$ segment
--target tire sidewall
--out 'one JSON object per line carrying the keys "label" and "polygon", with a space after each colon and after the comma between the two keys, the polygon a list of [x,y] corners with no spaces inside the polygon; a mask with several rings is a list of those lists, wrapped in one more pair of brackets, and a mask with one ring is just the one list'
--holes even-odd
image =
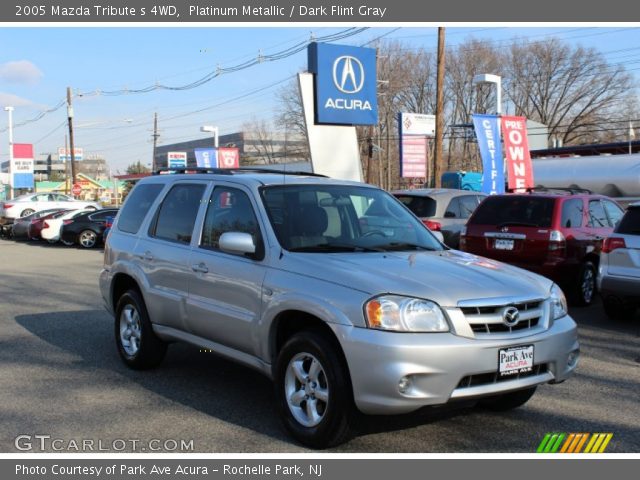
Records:
{"label": "tire sidewall", "polygon": [[[82,231],[78,237],[78,244],[82,247],[88,249],[92,248],[96,246],[98,242],[98,235],[93,230],[87,229]],[[93,233],[94,240],[93,244],[90,246],[83,245],[81,241],[83,235],[89,231],[92,235]]]}
{"label": "tire sidewall", "polygon": [[[285,428],[297,440],[304,445],[314,448],[326,448],[341,443],[345,440],[353,412],[353,398],[351,384],[346,366],[342,360],[342,353],[336,350],[336,346],[319,333],[311,331],[306,331],[295,335],[285,343],[278,356],[276,364],[274,383],[277,407]],[[329,393],[329,400],[323,419],[318,425],[311,427],[305,427],[298,422],[290,411],[285,394],[284,380],[290,360],[297,354],[302,352],[309,353],[315,357],[321,364],[326,376]]]}
{"label": "tire sidewall", "polygon": [[[592,262],[586,261],[588,262],[583,263],[580,269],[579,274],[577,279],[576,292],[575,296],[577,305],[582,306],[587,306],[592,304],[596,296],[596,271],[595,267]],[[583,284],[584,278],[588,271],[591,271],[592,293],[590,299],[585,299]]]}

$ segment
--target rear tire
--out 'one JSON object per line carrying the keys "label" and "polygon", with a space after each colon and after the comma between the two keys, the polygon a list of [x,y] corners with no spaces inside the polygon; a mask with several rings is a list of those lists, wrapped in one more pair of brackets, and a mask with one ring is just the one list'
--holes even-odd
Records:
{"label": "rear tire", "polygon": [[87,230],[82,231],[78,237],[78,242],[81,247],[89,249],[89,248],[93,248],[96,244],[98,240],[97,234],[92,230],[87,229]]}
{"label": "rear tire", "polygon": [[32,209],[28,208],[21,212],[20,217],[25,217],[34,213],[36,212]]}
{"label": "rear tire", "polygon": [[155,367],[161,363],[166,353],[167,344],[158,338],[153,331],[144,301],[139,293],[134,290],[129,290],[120,297],[116,310],[115,323],[115,335],[118,351],[125,364],[132,369],[141,370]]}
{"label": "rear tire", "polygon": [[485,399],[480,402],[480,405],[488,410],[499,412],[511,410],[519,407],[525,404],[534,394],[537,387],[529,388],[508,393],[498,396]]}
{"label": "rear tire", "polygon": [[575,306],[587,306],[592,304],[595,298],[596,290],[596,269],[592,262],[586,261],[581,265],[577,279],[573,291],[572,299]]}
{"label": "rear tire", "polygon": [[303,331],[292,336],[285,344],[278,355],[275,368],[275,390],[278,409],[285,428],[297,441],[310,448],[323,449],[338,445],[345,442],[351,437],[354,408],[351,383],[342,353],[337,345],[323,333],[315,331]]}

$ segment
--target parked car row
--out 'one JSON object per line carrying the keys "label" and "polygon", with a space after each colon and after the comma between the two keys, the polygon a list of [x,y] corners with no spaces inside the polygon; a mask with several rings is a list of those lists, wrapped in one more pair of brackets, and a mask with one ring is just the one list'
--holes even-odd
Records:
{"label": "parked car row", "polygon": [[111,224],[118,211],[117,209],[102,209],[98,210],[90,209],[57,209],[42,210],[23,217],[16,218],[9,228],[5,228],[5,235],[16,240],[42,240],[52,243],[61,242],[66,245],[78,245],[85,248],[92,248],[103,243],[106,227]]}

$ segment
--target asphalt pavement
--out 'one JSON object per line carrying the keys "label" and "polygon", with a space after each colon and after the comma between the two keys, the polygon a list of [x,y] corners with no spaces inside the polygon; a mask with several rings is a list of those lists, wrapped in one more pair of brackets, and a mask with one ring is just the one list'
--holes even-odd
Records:
{"label": "asphalt pavement", "polygon": [[[95,451],[170,451],[219,452],[271,453],[308,451],[291,440],[281,427],[275,411],[271,382],[260,374],[188,345],[172,345],[160,369],[143,372],[131,371],[122,364],[115,349],[113,320],[103,307],[96,280],[103,260],[101,251],[0,239],[0,452],[33,452],[74,451],[90,444]],[[547,432],[614,433],[606,452],[640,452],[640,317],[622,323],[608,321],[598,303],[588,308],[570,309],[579,326],[582,355],[576,375],[563,384],[542,386],[525,407],[506,413],[492,413],[469,405],[428,409],[411,415],[360,418],[355,438],[332,451],[355,453],[378,452],[534,452]]]}

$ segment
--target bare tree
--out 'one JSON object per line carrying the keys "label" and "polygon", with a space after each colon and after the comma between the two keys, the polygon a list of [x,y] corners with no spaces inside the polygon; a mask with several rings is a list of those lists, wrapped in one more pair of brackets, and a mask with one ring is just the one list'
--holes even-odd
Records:
{"label": "bare tree", "polygon": [[248,156],[246,162],[252,164],[269,164],[278,163],[278,150],[275,143],[276,132],[269,123],[263,120],[254,119],[243,124],[242,129],[244,135],[245,147],[245,151]]}
{"label": "bare tree", "polygon": [[632,89],[632,80],[622,65],[610,65],[601,53],[591,48],[573,47],[555,38],[533,43],[517,41],[512,44],[506,65],[506,95],[515,107],[515,113],[547,125],[551,136],[562,140],[565,145],[594,141],[598,139],[597,131],[619,116]]}
{"label": "bare tree", "polygon": [[[295,77],[276,92],[276,97],[278,104],[275,122],[278,129],[285,132],[286,140],[290,138],[297,140],[290,145],[284,145],[290,156],[310,162],[310,153],[308,147],[308,139],[302,104],[302,100],[300,96],[297,77]],[[298,141],[302,138],[303,142]]]}

